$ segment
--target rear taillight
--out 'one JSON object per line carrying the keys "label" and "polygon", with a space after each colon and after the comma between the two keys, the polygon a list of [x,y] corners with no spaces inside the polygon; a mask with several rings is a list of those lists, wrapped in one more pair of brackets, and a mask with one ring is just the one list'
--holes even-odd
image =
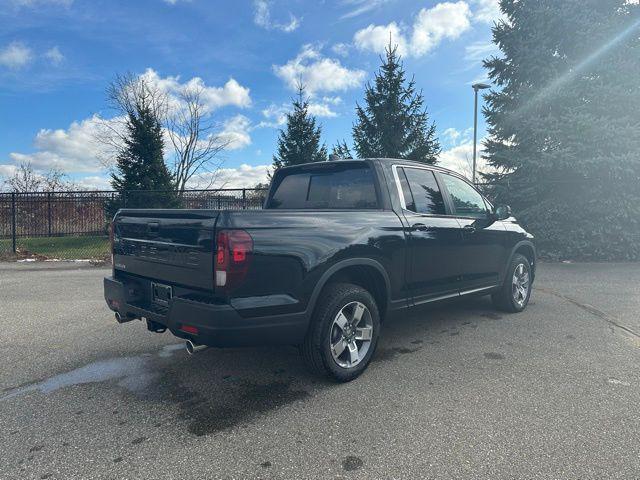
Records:
{"label": "rear taillight", "polygon": [[253,241],[250,235],[246,231],[237,229],[220,230],[217,235],[216,252],[214,263],[215,286],[228,291],[240,285],[244,279],[251,263],[253,252]]}

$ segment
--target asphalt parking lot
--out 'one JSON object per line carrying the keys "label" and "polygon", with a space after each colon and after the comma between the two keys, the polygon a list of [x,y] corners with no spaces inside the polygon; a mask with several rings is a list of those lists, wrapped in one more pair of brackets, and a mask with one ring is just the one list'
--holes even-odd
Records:
{"label": "asphalt parking lot", "polygon": [[339,386],[308,375],[295,348],[211,349],[189,358],[175,337],[148,333],[141,321],[118,325],[103,302],[101,279],[109,270],[68,266],[0,264],[0,478],[240,478],[640,478],[640,264],[541,264],[529,309],[518,315],[497,313],[485,297],[434,306],[387,324],[374,362],[361,378]]}

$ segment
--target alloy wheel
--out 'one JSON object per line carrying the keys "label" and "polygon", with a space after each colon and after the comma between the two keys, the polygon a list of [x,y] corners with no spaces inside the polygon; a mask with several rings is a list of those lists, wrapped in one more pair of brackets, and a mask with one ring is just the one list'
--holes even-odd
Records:
{"label": "alloy wheel", "polygon": [[371,346],[373,335],[373,324],[370,311],[363,303],[355,301],[349,303],[340,309],[332,323],[329,337],[331,353],[336,364],[343,368],[352,368],[359,364],[366,356]]}
{"label": "alloy wheel", "polygon": [[517,306],[521,308],[523,307],[527,299],[530,285],[528,268],[523,263],[519,263],[515,268],[512,280],[512,293],[513,299]]}

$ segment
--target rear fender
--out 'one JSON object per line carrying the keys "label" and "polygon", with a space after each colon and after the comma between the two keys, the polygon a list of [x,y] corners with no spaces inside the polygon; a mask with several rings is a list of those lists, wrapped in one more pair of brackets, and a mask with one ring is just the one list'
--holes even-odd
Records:
{"label": "rear fender", "polygon": [[[333,276],[346,268],[356,266],[365,266],[375,268],[381,275],[384,281],[385,285],[386,304],[388,309],[390,302],[390,297],[391,287],[389,277],[383,265],[374,259],[366,258],[355,258],[340,261],[326,270],[316,285],[313,291],[308,304],[306,313],[310,319],[317,302],[323,289]],[[379,312],[383,318],[386,312]]]}

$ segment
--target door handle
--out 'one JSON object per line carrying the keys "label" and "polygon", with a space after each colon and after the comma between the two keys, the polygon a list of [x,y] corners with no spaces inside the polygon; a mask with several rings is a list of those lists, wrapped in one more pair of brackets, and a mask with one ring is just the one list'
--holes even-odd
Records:
{"label": "door handle", "polygon": [[474,233],[476,230],[475,226],[471,225],[467,225],[463,227],[463,231],[466,233]]}
{"label": "door handle", "polygon": [[428,230],[428,228],[425,224],[419,223],[417,223],[412,225],[411,229],[415,231],[424,231]]}

